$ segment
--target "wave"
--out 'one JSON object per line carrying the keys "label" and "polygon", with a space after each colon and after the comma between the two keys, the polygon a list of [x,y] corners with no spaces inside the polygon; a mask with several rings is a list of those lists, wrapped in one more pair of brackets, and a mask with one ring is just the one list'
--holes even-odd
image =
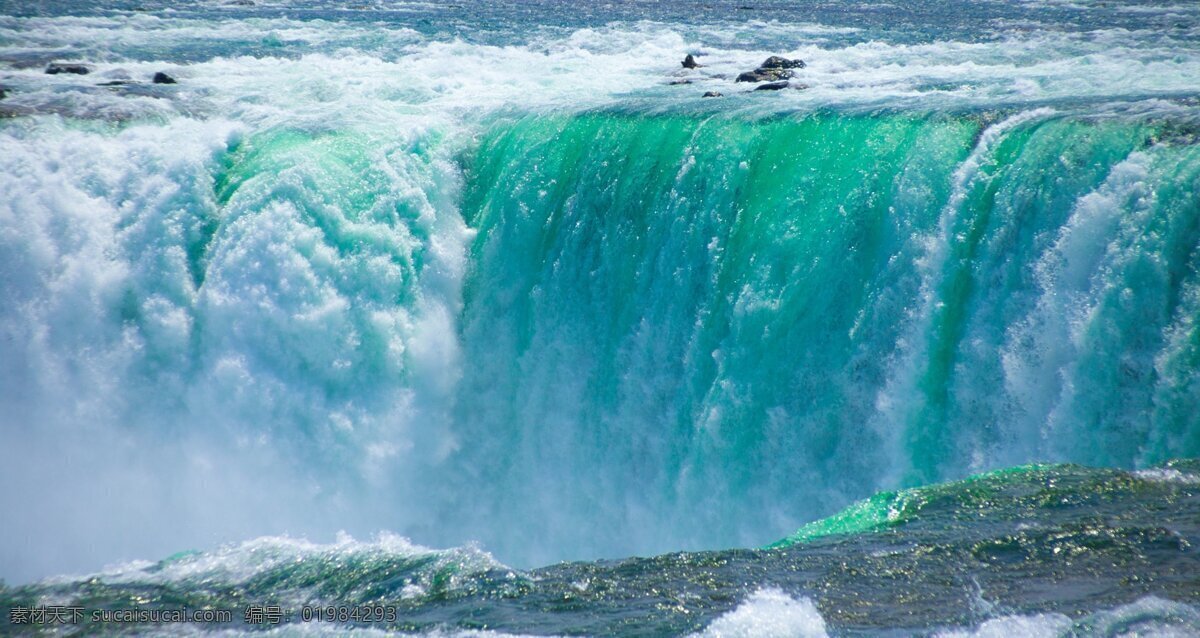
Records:
{"label": "wave", "polygon": [[834,535],[876,533],[917,523],[923,526],[952,529],[965,519],[975,526],[990,518],[1019,522],[1023,529],[1037,528],[1044,519],[1052,519],[1056,525],[1063,523],[1064,507],[1077,508],[1088,517],[1100,515],[1106,507],[1135,505],[1140,502],[1172,505],[1185,498],[1189,487],[1200,483],[1200,465],[1194,460],[1173,460],[1164,466],[1131,472],[1066,465],[1029,465],[988,472],[959,481],[876,494],[830,517],[807,524],[788,537],[769,546],[776,548]]}

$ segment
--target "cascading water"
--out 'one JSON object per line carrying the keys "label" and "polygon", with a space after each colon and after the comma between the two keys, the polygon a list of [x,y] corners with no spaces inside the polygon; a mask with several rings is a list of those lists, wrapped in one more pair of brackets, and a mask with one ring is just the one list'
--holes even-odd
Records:
{"label": "cascading water", "polygon": [[[814,7],[617,3],[584,15],[553,2],[328,6],[319,2],[18,7],[0,0],[0,510],[0,576],[14,583],[151,556],[171,558],[0,590],[4,605],[70,600],[111,607],[153,592],[150,605],[229,606],[276,597],[291,604],[393,602],[407,607],[400,630],[485,629],[540,633],[904,632],[992,623],[1090,635],[1135,617],[1199,632],[1195,518],[1200,447],[1200,11],[1159,1],[1104,5],[932,3],[920,10],[845,1]],[[753,92],[733,79],[774,52],[808,60],[785,91]],[[1079,587],[1047,600],[1014,584],[1070,582]],[[46,62],[82,58],[91,74],[45,74]],[[915,603],[897,581],[912,581],[925,598]],[[687,51],[703,66],[680,68]],[[178,83],[150,83],[163,70]]]}
{"label": "cascading water", "polygon": [[[1195,397],[1195,328],[1200,232],[1200,157],[1192,145],[1174,143],[1164,122],[1121,114],[1097,118],[1030,110],[1009,116],[814,115],[750,122],[723,118],[611,114],[525,119],[488,134],[469,168],[464,208],[475,235],[462,322],[464,373],[454,421],[461,440],[457,510],[477,517],[468,535],[544,563],[562,547],[581,545],[606,555],[761,543],[765,528],[782,534],[853,499],[888,486],[922,484],[1036,459],[1133,467],[1197,453]],[[536,521],[525,535],[504,538],[523,521]]]}

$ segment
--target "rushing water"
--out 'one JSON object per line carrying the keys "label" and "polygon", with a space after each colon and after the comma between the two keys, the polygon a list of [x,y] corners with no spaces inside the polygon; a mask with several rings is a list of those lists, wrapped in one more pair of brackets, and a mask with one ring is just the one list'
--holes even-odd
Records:
{"label": "rushing water", "polygon": [[[1179,2],[926,2],[917,7],[851,2],[475,2],[444,3],[168,2],[132,0],[85,6],[72,2],[0,2],[0,510],[0,600],[10,607],[73,603],[96,609],[388,603],[401,611],[390,627],[424,632],[781,635],[938,633],[1112,635],[1137,630],[1200,634],[1200,468],[1200,427],[1200,6]],[[774,53],[807,61],[786,90],[759,93],[732,79]],[[53,60],[89,63],[89,75],[44,73]],[[276,631],[343,631],[344,625],[307,623]],[[240,631],[238,622],[190,629]],[[179,83],[151,84],[158,71]]]}

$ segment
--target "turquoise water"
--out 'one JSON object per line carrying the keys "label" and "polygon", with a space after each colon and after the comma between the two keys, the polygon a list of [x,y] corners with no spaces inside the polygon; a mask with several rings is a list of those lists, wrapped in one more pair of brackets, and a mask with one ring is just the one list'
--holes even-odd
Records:
{"label": "turquoise water", "polygon": [[[0,4],[0,474],[0,575],[4,605],[238,609],[235,622],[189,629],[240,631],[246,604],[390,604],[403,613],[361,630],[611,635],[930,635],[954,631],[1116,636],[1134,626],[1198,634],[1196,457],[1200,457],[1200,10],[1171,3],[934,3],[911,9],[839,1],[805,6],[623,2],[589,9],[553,3],[186,3]],[[806,59],[791,88],[766,94],[732,80],[773,53]],[[43,73],[57,59],[91,64],[89,75]],[[349,625],[299,623],[287,630],[338,633]],[[682,69],[683,54],[696,53],[701,69]],[[149,83],[160,70],[179,84]]]}
{"label": "turquoise water", "polygon": [[[816,114],[752,122],[721,117],[600,115],[526,119],[485,137],[468,173],[464,207],[476,234],[464,288],[463,355],[466,360],[456,430],[477,444],[463,447],[464,473],[505,510],[485,512],[473,533],[487,536],[488,520],[552,520],[571,506],[570,522],[617,502],[619,510],[650,517],[619,531],[625,553],[679,534],[678,521],[687,520],[689,546],[751,545],[772,525],[788,529],[840,506],[843,498],[885,485],[911,486],[1032,459],[1056,459],[1128,467],[1195,454],[1195,267],[1198,160],[1194,145],[1161,144],[1163,122],[1043,115]],[[568,543],[579,527],[542,529],[548,547]],[[638,480],[638,490],[603,480],[614,465]],[[613,529],[589,528],[590,543],[603,544]],[[580,480],[540,481],[547,471]]]}

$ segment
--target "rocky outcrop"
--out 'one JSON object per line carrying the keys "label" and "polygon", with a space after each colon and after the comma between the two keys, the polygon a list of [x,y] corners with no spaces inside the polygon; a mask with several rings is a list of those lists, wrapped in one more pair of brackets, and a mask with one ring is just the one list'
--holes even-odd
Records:
{"label": "rocky outcrop", "polygon": [[784,81],[772,82],[759,85],[753,90],[758,91],[772,91],[779,90],[789,87],[789,82],[785,80]]}
{"label": "rocky outcrop", "polygon": [[162,72],[156,72],[154,75],[152,80],[154,84],[176,84],[177,82],[174,78]]}
{"label": "rocky outcrop", "polygon": [[755,70],[742,73],[736,78],[736,82],[770,82],[774,83],[795,77],[792,69],[805,68],[805,64],[802,60],[785,58],[780,56],[770,56]]}
{"label": "rocky outcrop", "polygon": [[704,93],[702,97],[707,98],[724,97],[722,93],[715,91],[709,91]]}
{"label": "rocky outcrop", "polygon": [[760,65],[759,69],[784,69],[805,68],[806,64],[801,59],[789,59],[778,56],[771,56]]}
{"label": "rocky outcrop", "polygon": [[698,64],[692,54],[687,54],[684,59],[681,63],[684,68],[688,69],[692,69],[699,68],[701,65]]}
{"label": "rocky outcrop", "polygon": [[758,68],[757,70],[742,73],[736,78],[736,82],[772,82],[789,79],[794,76],[794,71],[784,69],[764,68]]}
{"label": "rocky outcrop", "polygon": [[88,74],[93,70],[88,65],[73,63],[57,63],[55,62],[48,65],[45,71],[46,74],[56,75],[65,73],[70,74],[84,75]]}

